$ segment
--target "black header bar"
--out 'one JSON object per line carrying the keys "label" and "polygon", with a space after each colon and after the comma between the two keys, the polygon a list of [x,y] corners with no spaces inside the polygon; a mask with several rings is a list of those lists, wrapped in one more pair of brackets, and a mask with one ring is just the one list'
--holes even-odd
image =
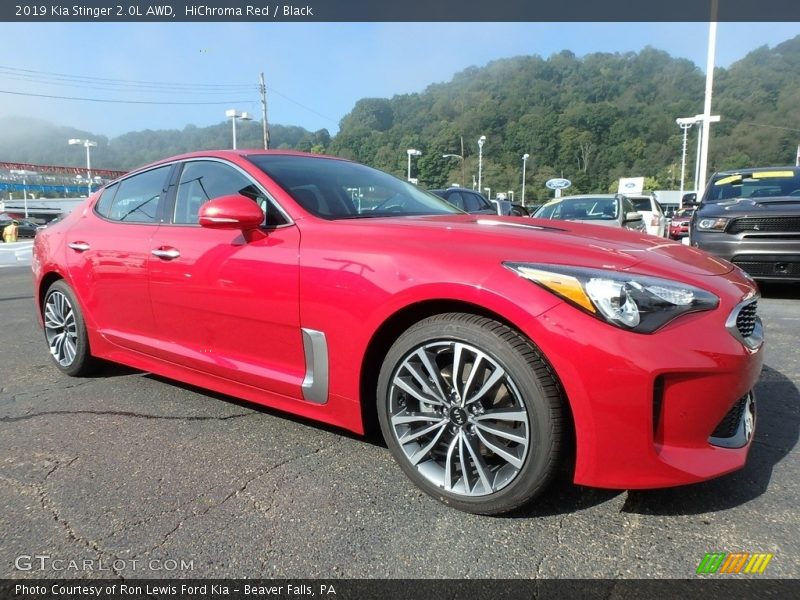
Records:
{"label": "black header bar", "polygon": [[[312,0],[287,2],[270,0],[4,0],[0,4],[0,21],[11,22],[349,22],[709,22],[711,13],[711,0],[336,0]],[[800,2],[793,0],[718,0],[718,22],[785,22],[800,21]]]}
{"label": "black header bar", "polygon": [[174,600],[418,600],[512,600],[525,599],[606,600],[613,597],[622,600],[637,600],[641,598],[680,598],[684,600],[762,600],[798,597],[800,583],[796,580],[743,579],[737,580],[710,575],[688,580],[361,580],[330,579],[264,580],[253,579],[179,580],[140,579],[136,580],[70,579],[54,580],[40,579],[0,580],[0,597],[11,600],[72,600],[76,599],[135,600],[169,599]]}

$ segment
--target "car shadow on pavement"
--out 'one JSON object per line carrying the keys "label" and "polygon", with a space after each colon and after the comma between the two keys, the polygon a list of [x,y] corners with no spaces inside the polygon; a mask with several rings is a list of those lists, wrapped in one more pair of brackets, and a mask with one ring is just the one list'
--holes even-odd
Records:
{"label": "car shadow on pavement", "polygon": [[797,444],[800,433],[800,393],[795,383],[776,370],[764,365],[761,378],[756,387],[757,405],[757,417],[755,437],[744,469],[711,481],[681,487],[656,490],[630,490],[622,511],[643,514],[666,515],[697,514],[722,510],[742,505],[764,494],[769,487],[774,467],[788,455]]}

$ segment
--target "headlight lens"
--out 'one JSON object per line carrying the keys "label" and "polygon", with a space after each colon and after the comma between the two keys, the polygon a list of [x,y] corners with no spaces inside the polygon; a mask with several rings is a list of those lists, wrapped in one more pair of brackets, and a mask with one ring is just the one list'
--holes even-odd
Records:
{"label": "headlight lens", "polygon": [[674,319],[686,313],[711,310],[718,306],[719,300],[715,295],[684,283],[659,278],[613,271],[556,265],[506,262],[504,266],[521,276],[552,292],[590,314],[620,328],[642,333],[652,333]]}
{"label": "headlight lens", "polygon": [[697,221],[697,226],[700,231],[714,231],[721,232],[725,230],[730,219],[726,218],[702,218]]}

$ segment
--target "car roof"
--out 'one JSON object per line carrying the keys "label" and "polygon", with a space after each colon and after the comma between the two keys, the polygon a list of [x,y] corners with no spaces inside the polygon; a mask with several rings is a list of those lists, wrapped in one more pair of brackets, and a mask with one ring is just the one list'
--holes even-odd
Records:
{"label": "car roof", "polygon": [[792,171],[796,174],[800,174],[800,167],[796,166],[772,166],[770,167],[751,167],[739,169],[734,169],[716,172],[715,175],[720,176],[726,176],[742,174],[743,175],[759,172],[780,171]]}
{"label": "car roof", "polygon": [[217,158],[221,159],[242,158],[247,158],[253,156],[270,155],[281,156],[294,156],[310,158],[317,158],[350,162],[349,159],[322,154],[315,154],[291,150],[282,150],[245,149],[229,150],[212,150],[198,151],[167,157],[151,163],[141,166],[126,173],[117,179],[121,179],[138,172],[147,170],[158,166],[172,163],[178,161],[187,160],[197,158]]}
{"label": "car roof", "polygon": [[547,203],[549,204],[566,200],[577,199],[587,199],[598,198],[605,199],[603,198],[612,199],[617,198],[619,194],[607,193],[600,193],[596,194],[585,194],[566,196],[559,198],[554,199]]}
{"label": "car roof", "polygon": [[479,194],[476,190],[474,190],[467,188],[455,186],[445,188],[437,188],[427,190],[430,192],[445,192],[449,191],[468,192]]}

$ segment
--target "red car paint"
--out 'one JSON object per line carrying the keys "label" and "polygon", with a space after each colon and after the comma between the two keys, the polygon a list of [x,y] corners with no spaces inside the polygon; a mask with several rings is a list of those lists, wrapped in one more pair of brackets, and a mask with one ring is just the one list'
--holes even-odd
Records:
{"label": "red car paint", "polygon": [[[736,401],[753,388],[761,371],[763,350],[747,348],[724,327],[735,305],[758,292],[753,281],[729,263],[683,245],[629,231],[524,218],[462,215],[341,220],[326,220],[312,215],[245,157],[264,151],[195,152],[163,163],[207,156],[237,165],[268,191],[291,219],[293,224],[246,240],[241,231],[161,224],[133,224],[105,221],[93,211],[99,192],[61,222],[42,231],[35,239],[33,269],[41,324],[41,301],[49,284],[63,278],[76,292],[87,326],[93,355],[361,433],[364,429],[362,403],[375,403],[374,392],[363,385],[380,365],[378,340],[406,315],[428,315],[439,310],[481,311],[509,324],[533,341],[553,368],[567,397],[576,435],[576,483],[601,487],[642,488],[678,485],[718,476],[744,466],[750,444],[734,449],[712,446],[707,438]],[[625,271],[680,281],[711,292],[721,300],[715,310],[681,316],[652,334],[631,333],[600,321],[501,266],[504,261],[546,263]],[[327,403],[303,401],[304,353],[301,326],[326,333],[330,373]],[[180,248],[180,258],[166,262],[151,255],[153,249]],[[658,417],[654,416],[654,387],[664,389]],[[80,253],[68,245],[87,242],[92,249]]]}

